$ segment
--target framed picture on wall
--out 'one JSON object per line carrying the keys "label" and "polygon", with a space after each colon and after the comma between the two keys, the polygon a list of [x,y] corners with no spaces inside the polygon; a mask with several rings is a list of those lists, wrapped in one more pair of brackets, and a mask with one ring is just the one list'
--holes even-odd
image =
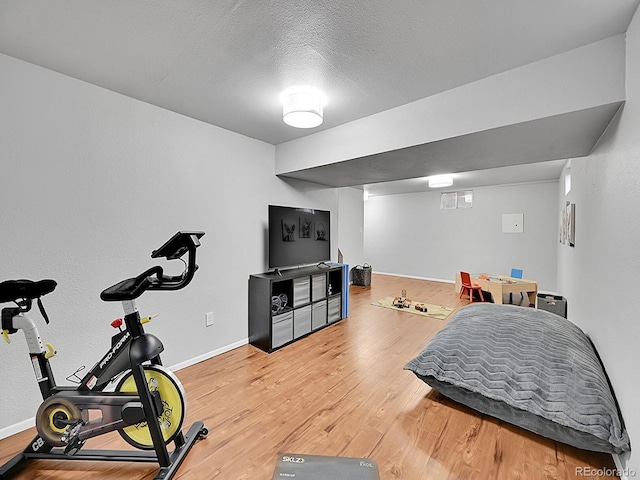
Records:
{"label": "framed picture on wall", "polygon": [[566,208],[561,208],[560,214],[559,217],[559,241],[562,245],[566,243],[566,223],[565,219],[566,213]]}
{"label": "framed picture on wall", "polygon": [[565,207],[560,211],[560,223],[559,242],[575,248],[575,204],[566,201]]}
{"label": "framed picture on wall", "polygon": [[566,220],[567,224],[567,244],[572,247],[575,247],[575,204],[571,203],[571,204],[567,203],[567,216]]}
{"label": "framed picture on wall", "polygon": [[313,221],[311,218],[304,216],[299,217],[299,238],[311,238],[312,232],[314,229],[313,225]]}

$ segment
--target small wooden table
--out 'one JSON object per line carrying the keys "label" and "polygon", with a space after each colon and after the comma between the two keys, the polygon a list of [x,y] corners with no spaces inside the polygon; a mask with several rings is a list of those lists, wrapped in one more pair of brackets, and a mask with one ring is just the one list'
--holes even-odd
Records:
{"label": "small wooden table", "polygon": [[[503,293],[515,293],[526,292],[529,299],[529,304],[535,306],[537,293],[537,282],[530,280],[513,278],[506,276],[491,274],[482,274],[489,278],[480,278],[480,274],[471,274],[471,281],[480,286],[482,290],[490,292],[493,297],[494,303],[498,304],[502,304]],[[456,275],[456,285],[455,283],[456,293],[459,294],[462,287],[459,271]]]}

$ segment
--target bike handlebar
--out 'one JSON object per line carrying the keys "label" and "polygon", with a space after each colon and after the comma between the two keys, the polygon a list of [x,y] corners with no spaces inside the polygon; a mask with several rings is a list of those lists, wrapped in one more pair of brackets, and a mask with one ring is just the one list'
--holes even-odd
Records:
{"label": "bike handlebar", "polygon": [[162,266],[156,266],[147,270],[136,277],[124,280],[104,290],[100,296],[103,301],[118,301],[133,300],[148,290],[176,290],[186,287],[191,281],[198,267],[196,263],[196,249],[200,244],[199,240],[205,232],[195,231],[180,231],[158,249],[151,253],[152,258],[163,257],[169,260],[179,259],[187,253],[188,257],[185,263],[185,269],[181,275],[173,276],[164,275]]}

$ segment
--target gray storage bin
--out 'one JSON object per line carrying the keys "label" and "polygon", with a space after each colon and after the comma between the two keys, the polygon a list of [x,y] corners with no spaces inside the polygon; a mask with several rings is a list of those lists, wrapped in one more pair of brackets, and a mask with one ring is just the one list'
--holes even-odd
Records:
{"label": "gray storage bin", "polygon": [[312,329],[315,330],[327,324],[327,300],[312,304]]}
{"label": "gray storage bin", "polygon": [[327,297],[327,275],[323,273],[324,274],[314,275],[311,277],[312,291],[312,296],[311,300],[315,302]]}
{"label": "gray storage bin", "polygon": [[567,302],[565,298],[561,296],[552,295],[546,294],[537,294],[537,308],[543,310],[553,313],[565,318],[567,317]]}
{"label": "gray storage bin", "polygon": [[298,309],[294,310],[294,321],[293,334],[294,338],[298,338],[311,332],[311,305],[307,305]]}
{"label": "gray storage bin", "polygon": [[272,317],[272,348],[275,348],[293,340],[293,311]]}
{"label": "gray storage bin", "polygon": [[310,277],[304,277],[300,278],[293,279],[293,306],[296,307],[309,303],[310,303],[310,288],[311,286]]}
{"label": "gray storage bin", "polygon": [[337,321],[341,319],[341,311],[342,303],[341,295],[337,295],[332,297],[328,300],[328,323],[332,323]]}

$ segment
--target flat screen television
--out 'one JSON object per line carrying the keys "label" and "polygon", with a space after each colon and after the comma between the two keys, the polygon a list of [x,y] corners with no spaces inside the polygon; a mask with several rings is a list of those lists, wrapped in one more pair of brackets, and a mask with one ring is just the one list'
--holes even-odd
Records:
{"label": "flat screen television", "polygon": [[330,234],[330,211],[304,208],[269,205],[268,222],[268,234],[269,238],[268,253],[268,260],[269,268],[283,268],[329,261],[331,257]]}

